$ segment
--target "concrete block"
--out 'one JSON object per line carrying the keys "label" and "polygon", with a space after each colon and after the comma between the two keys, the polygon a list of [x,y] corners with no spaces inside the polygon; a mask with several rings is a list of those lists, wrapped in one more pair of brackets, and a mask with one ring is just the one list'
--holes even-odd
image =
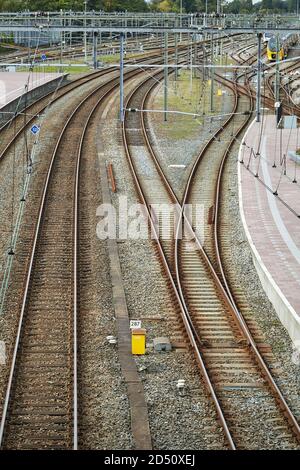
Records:
{"label": "concrete block", "polygon": [[172,350],[172,346],[170,342],[169,338],[165,337],[156,337],[158,338],[154,338],[153,342],[154,348],[154,350],[159,352],[164,351],[170,351]]}

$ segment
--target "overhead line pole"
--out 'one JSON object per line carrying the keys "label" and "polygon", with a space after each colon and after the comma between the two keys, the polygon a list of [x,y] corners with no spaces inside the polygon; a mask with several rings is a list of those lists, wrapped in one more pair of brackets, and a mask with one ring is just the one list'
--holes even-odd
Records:
{"label": "overhead line pole", "polygon": [[98,38],[98,34],[99,33],[95,32],[93,34],[93,66],[96,71],[98,65],[97,54]]}
{"label": "overhead line pole", "polygon": [[279,84],[280,80],[279,73],[279,52],[278,54],[279,48],[279,37],[277,33],[276,40],[276,48],[277,52],[276,57],[276,65],[275,84],[275,102],[279,102]]}
{"label": "overhead line pole", "polygon": [[214,59],[214,49],[213,34],[211,34],[211,74],[210,73],[211,84],[210,111],[213,112],[214,110],[214,69],[213,65]]}
{"label": "overhead line pole", "polygon": [[262,65],[261,58],[261,49],[262,33],[257,33],[258,43],[257,64],[257,83],[256,104],[256,122],[260,122],[261,110],[260,111],[261,105],[261,69]]}
{"label": "overhead line pole", "polygon": [[85,8],[84,19],[84,29],[85,27],[84,36],[84,48],[85,58],[85,62],[87,62],[87,31],[86,33],[87,22],[86,18],[87,12],[87,0],[85,0],[84,3]]}
{"label": "overhead line pole", "polygon": [[[182,0],[180,0],[180,28],[182,28],[182,7],[183,9],[182,4]],[[180,30],[180,44],[182,41],[182,33]]]}
{"label": "overhead line pole", "polygon": [[165,123],[167,121],[167,117],[168,99],[168,50],[168,34],[169,33],[165,32],[165,35],[164,40],[165,38],[164,47],[164,65],[165,63],[164,72],[164,119]]}
{"label": "overhead line pole", "polygon": [[175,66],[176,64],[175,73],[175,81],[177,81],[179,73],[177,66],[178,64],[178,35],[179,34],[175,33]]}
{"label": "overhead line pole", "polygon": [[277,33],[276,40],[276,48],[277,52],[276,63],[275,86],[275,104],[276,116],[276,120],[277,126],[279,123],[281,118],[282,112],[282,107],[280,101],[280,81],[279,60],[279,51],[280,47],[279,42],[279,36]]}
{"label": "overhead line pole", "polygon": [[121,33],[120,36],[120,121],[123,122],[124,120],[124,33]]}

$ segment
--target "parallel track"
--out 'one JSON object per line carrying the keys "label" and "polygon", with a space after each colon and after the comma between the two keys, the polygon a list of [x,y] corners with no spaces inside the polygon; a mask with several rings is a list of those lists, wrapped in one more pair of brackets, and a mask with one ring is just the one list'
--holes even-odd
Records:
{"label": "parallel track", "polygon": [[[88,125],[96,109],[105,98],[118,87],[118,78],[99,86],[81,101],[67,121],[56,144],[45,180],[25,281],[22,306],[3,410],[0,428],[0,445],[6,449],[76,449],[78,440],[77,381],[77,341],[78,253],[78,220],[80,173],[80,165],[83,144]],[[127,75],[134,77],[137,72],[132,71]]]}
{"label": "parallel track", "polygon": [[[181,312],[181,316],[209,393],[215,405],[229,448],[249,448],[253,431],[260,432],[261,418],[277,425],[277,430],[271,434],[278,446],[284,439],[289,448],[297,446],[292,431],[300,438],[299,426],[266,367],[240,313],[237,308],[223,269],[219,246],[218,212],[220,196],[220,184],[224,163],[237,135],[244,129],[250,117],[231,125],[235,117],[228,119],[199,155],[190,175],[183,200],[178,200],[169,183],[150,144],[144,113],[126,113],[122,131],[124,146],[141,201],[146,204],[151,227],[156,234],[159,227],[150,213],[150,203],[174,203],[180,212],[184,203],[202,200],[206,206],[213,199],[213,226],[207,227],[204,248],[189,223],[188,230],[192,240],[183,239],[157,240],[158,250]],[[117,85],[113,81],[100,86],[86,97],[68,119],[54,151],[44,187],[24,291],[22,309],[0,429],[0,442],[3,448],[35,448],[64,449],[77,448],[77,332],[78,221],[80,166],[81,152],[87,126],[97,106]],[[128,98],[126,108],[143,108],[151,90],[156,86],[156,80],[146,78]],[[257,396],[250,428],[244,424],[249,415],[245,406],[248,389]],[[131,147],[146,144],[148,153],[147,170]],[[245,103],[239,102],[239,85],[232,87],[235,97],[235,112],[243,110]],[[202,178],[211,182],[206,195],[196,188]],[[210,179],[202,173],[202,165],[206,158],[212,164]],[[220,153],[218,137],[228,144]],[[248,92],[249,106],[253,112],[253,96]],[[261,412],[263,405],[269,409],[265,415]],[[156,78],[161,79],[162,74],[158,73]],[[186,216],[182,213],[180,219]]]}
{"label": "parallel track", "polygon": [[[261,438],[261,418],[278,423],[278,432],[274,430],[274,443],[281,444],[284,439],[288,448],[297,446],[293,431],[298,438],[300,437],[299,425],[292,414],[259,353],[244,321],[234,303],[228,286],[222,277],[223,272],[220,257],[216,256],[212,243],[215,237],[209,236],[210,258],[190,227],[191,240],[175,238],[175,240],[157,240],[159,252],[180,307],[183,321],[210,394],[214,402],[230,448],[251,448],[253,428]],[[152,230],[157,231],[157,217],[151,218],[150,204],[157,203],[177,204],[178,208],[185,203],[196,203],[208,190],[214,194],[219,167],[221,175],[224,161],[234,141],[234,137],[239,134],[248,122],[250,116],[230,135],[230,123],[235,119],[232,115],[198,156],[190,176],[183,201],[179,204],[152,148],[145,129],[144,117],[140,118],[136,115],[127,114],[123,129],[123,142],[141,201],[146,203]],[[143,108],[147,94],[155,85],[146,81],[128,98],[127,107]],[[136,155],[136,150],[131,145],[141,145],[136,140],[136,132],[141,133],[147,148],[147,177],[145,173],[145,161]],[[244,406],[249,390],[257,395],[257,403],[254,407],[255,416],[249,416]],[[204,176],[197,172],[198,165],[203,158],[207,159],[206,169],[212,167],[211,178]],[[244,106],[240,101],[234,86],[235,101],[234,112],[240,112]],[[229,143],[221,153],[218,137]],[[200,184],[200,194],[193,186],[194,182]],[[250,110],[253,110],[253,100],[249,93]],[[135,129],[135,141],[130,135],[130,129]],[[289,426],[285,420],[280,408],[287,415]],[[267,414],[263,411],[265,404],[269,410]],[[251,419],[251,426],[244,425]],[[262,400],[261,393],[267,398]],[[213,235],[218,236],[217,229]],[[190,197],[190,191],[195,193]],[[267,444],[272,448],[272,442]],[[268,432],[268,427],[263,431]]]}

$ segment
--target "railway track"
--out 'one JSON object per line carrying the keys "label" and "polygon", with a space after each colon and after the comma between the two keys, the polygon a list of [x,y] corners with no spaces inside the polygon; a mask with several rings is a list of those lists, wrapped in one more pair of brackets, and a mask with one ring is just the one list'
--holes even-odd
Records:
{"label": "railway track", "polygon": [[[72,82],[59,87],[55,93],[51,92],[41,97],[32,104],[28,105],[23,112],[15,115],[0,128],[0,163],[5,159],[18,140],[22,139],[32,124],[36,122],[40,122],[41,118],[53,104],[57,103],[62,98],[81,88],[84,85],[92,84],[95,80],[103,78],[112,74],[111,79],[118,77],[117,68],[111,67],[102,71],[93,72]],[[160,54],[154,54],[146,58],[153,64],[160,61]],[[34,143],[27,138],[26,141],[28,155],[30,154]],[[132,69],[124,73],[125,79],[132,76],[133,71]],[[145,59],[140,59],[136,60],[137,64],[143,63]],[[179,53],[185,55],[184,49]],[[141,69],[138,73],[142,73]]]}
{"label": "railway track", "polygon": [[[78,262],[77,258],[78,244],[77,238],[78,222],[80,162],[88,125],[96,109],[106,97],[117,89],[119,81],[118,77],[101,84],[81,100],[69,116],[56,144],[44,182],[43,193],[40,197],[40,186],[36,187],[32,196],[32,201],[40,201],[37,221],[33,234],[27,236],[26,244],[31,245],[29,259],[24,259],[26,270],[20,317],[17,330],[17,337],[11,355],[8,350],[8,357],[12,357],[0,428],[0,441],[2,448],[35,449],[41,448],[56,449],[77,448],[77,337],[76,332],[77,328]],[[125,81],[132,79],[141,74],[141,70],[130,70],[125,76]]]}
{"label": "railway track", "polygon": [[[262,441],[271,428],[270,441],[266,442],[266,447],[298,447],[293,433],[299,437],[299,427],[283,398],[265,368],[237,308],[223,268],[219,245],[220,238],[218,220],[220,182],[224,163],[236,136],[244,128],[249,118],[236,115],[228,119],[197,158],[188,182],[183,200],[178,200],[169,183],[151,146],[144,113],[126,113],[122,132],[126,153],[141,200],[146,203],[153,232],[157,233],[167,212],[158,217],[150,213],[150,204],[164,203],[176,205],[179,213],[184,202],[202,201],[206,209],[205,237],[202,247],[192,226],[188,224],[190,238],[157,240],[157,248],[181,312],[181,316],[209,393],[215,405],[229,448],[250,448],[255,445],[254,432]],[[21,315],[0,430],[0,441],[3,448],[77,448],[77,353],[78,243],[78,196],[80,184],[80,163],[87,126],[102,99],[114,90],[118,84],[105,83],[89,94],[72,113],[62,132],[52,157],[41,202],[25,287]],[[162,73],[158,73],[155,79],[146,79],[129,96],[125,107],[142,109]],[[249,106],[253,109],[251,93],[242,101],[238,94],[239,86],[234,86],[235,103],[234,112],[241,112]],[[140,157],[144,142],[147,147],[147,156]],[[204,181],[212,182],[203,192]],[[171,227],[176,220],[171,216]]]}
{"label": "railway track", "polygon": [[[90,73],[77,79],[70,83],[66,83],[58,88],[55,94],[52,91],[44,95],[33,103],[25,107],[26,115],[25,117],[26,121],[24,124],[24,116],[20,115],[19,113],[11,118],[0,127],[2,145],[3,145],[14,138],[16,133],[21,134],[24,130],[27,127],[46,110],[49,105],[55,103],[62,97],[85,84],[110,73],[117,72],[117,68],[110,67],[104,70]],[[147,60],[158,59],[159,54],[155,54],[147,57]],[[136,61],[138,64],[146,59],[143,58]],[[14,126],[11,126],[13,122]]]}
{"label": "railway track", "polygon": [[[204,246],[200,242],[193,229],[189,226],[189,238],[171,237],[167,240],[157,237],[158,249],[162,261],[181,309],[182,317],[207,387],[214,402],[230,448],[257,448],[261,445],[270,448],[282,447],[295,448],[300,435],[299,426],[270,374],[242,317],[236,306],[225,277],[218,246],[219,241],[218,226],[206,221],[215,217],[215,210],[218,205],[218,187],[223,164],[235,138],[248,122],[250,116],[241,119],[241,115],[232,115],[212,138],[197,158],[187,184],[183,200],[179,202],[168,181],[151,146],[146,130],[144,117],[127,113],[123,129],[123,140],[128,160],[141,201],[146,203],[152,229],[157,233],[160,228],[160,218],[152,214],[150,204],[176,204],[179,210],[186,203],[194,204],[201,202],[205,208],[205,233]],[[140,109],[144,106],[146,97],[155,84],[146,81],[130,95],[126,107]],[[253,111],[253,100],[250,93],[246,102],[240,99],[236,87],[232,87],[235,95],[234,113],[239,113],[249,107]],[[146,157],[138,154],[137,147],[143,140],[146,144]],[[216,197],[216,208],[211,205]],[[136,131],[132,141],[132,129]],[[179,230],[180,218],[177,227],[177,236]],[[268,434],[273,437],[266,441]],[[166,213],[162,213],[162,218],[166,218]]]}
{"label": "railway track", "polygon": [[38,99],[33,103],[25,107],[25,108],[22,112],[26,113],[25,116],[18,113],[6,122],[0,127],[1,143],[1,153],[0,160],[2,159],[4,154],[10,145],[10,143],[24,131],[31,124],[44,113],[48,106],[55,103],[61,98],[69,93],[85,84],[90,82],[107,74],[107,70],[89,74],[74,81],[74,82],[65,84],[57,89],[56,94],[52,91]]}
{"label": "railway track", "polygon": [[[262,95],[262,99],[267,106],[271,109],[275,108],[274,107],[275,91],[275,64],[274,69],[265,80],[265,89]],[[292,98],[289,90],[281,83],[280,85],[281,99],[283,106],[284,112],[291,115],[295,114],[299,115],[299,106],[295,104]],[[243,57],[245,49],[244,48],[238,53],[232,57],[241,65],[245,64],[252,65],[256,62],[256,57]],[[285,64],[283,68],[280,66],[280,72],[288,73],[299,69],[299,65],[298,62],[293,64]],[[250,90],[242,84],[239,84],[240,91],[244,92],[244,94],[248,94]],[[289,86],[299,78],[295,76],[290,81]],[[254,70],[249,76],[249,80],[257,74]],[[257,92],[251,89],[251,94],[254,99]]]}
{"label": "railway track", "polygon": [[[2,416],[0,431],[0,440],[2,448],[33,449],[77,449],[77,374],[77,335],[78,267],[78,217],[80,178],[80,163],[82,156],[82,148],[89,123],[96,109],[104,99],[118,87],[118,78],[98,86],[83,99],[69,117],[60,135],[54,150],[46,177],[28,263],[23,295],[22,306]],[[130,71],[127,78],[135,76],[138,72]]]}
{"label": "railway track", "polygon": [[[5,54],[4,56],[0,55],[0,65],[1,67],[1,62],[5,63],[9,60],[16,60],[25,59],[24,63],[29,62],[29,52],[31,53],[30,60],[35,53],[34,47],[30,52],[26,47],[19,48],[15,46],[15,52]],[[47,61],[56,60],[61,58],[61,51],[57,50],[59,46],[58,44],[54,47],[47,47],[39,48],[36,54],[38,58],[40,54],[47,53]],[[65,48],[62,52],[62,57],[65,59],[72,58],[76,57],[77,58],[86,56],[82,51],[83,44],[69,48]],[[110,48],[115,50],[116,53],[119,53],[119,41],[114,41],[109,43],[105,42],[103,44],[98,50],[98,54],[105,53]],[[160,47],[159,41],[155,40],[147,41],[149,40],[144,41],[140,38],[139,43],[141,40],[144,46],[145,50],[152,51]],[[128,40],[127,43],[132,49],[136,44],[136,40]],[[92,48],[87,52],[91,57],[93,50],[92,52]],[[173,41],[169,41],[170,46]]]}

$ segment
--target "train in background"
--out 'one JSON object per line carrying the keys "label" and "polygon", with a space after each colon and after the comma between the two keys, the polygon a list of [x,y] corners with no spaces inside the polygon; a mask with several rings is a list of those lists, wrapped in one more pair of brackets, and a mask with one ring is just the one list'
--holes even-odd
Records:
{"label": "train in background", "polygon": [[266,31],[263,35],[263,42],[264,44],[268,43],[269,39],[273,36],[273,33],[267,32]]}
{"label": "train in background", "polygon": [[267,57],[268,61],[279,61],[284,60],[287,56],[288,51],[290,47],[296,43],[298,39],[298,35],[294,33],[289,33],[286,35],[279,35],[278,37],[274,35],[268,38],[267,45]]}

